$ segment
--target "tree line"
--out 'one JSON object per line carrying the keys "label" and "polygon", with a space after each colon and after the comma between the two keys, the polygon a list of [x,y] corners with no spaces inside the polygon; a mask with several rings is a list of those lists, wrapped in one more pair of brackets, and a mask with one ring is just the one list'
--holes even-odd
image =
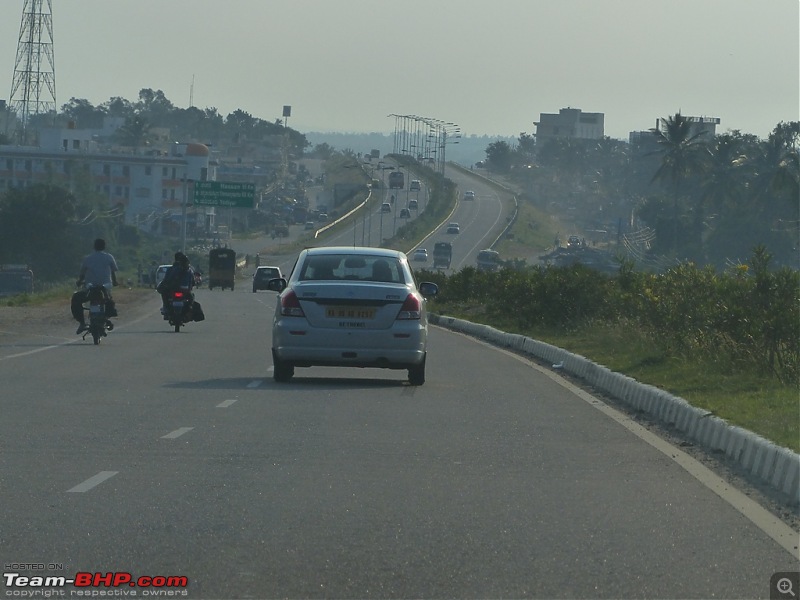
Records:
{"label": "tree line", "polygon": [[[247,143],[280,144],[285,136],[287,140],[290,154],[300,156],[309,144],[304,135],[282,124],[280,117],[271,122],[254,116],[239,108],[223,117],[215,107],[199,108],[193,106],[186,108],[176,107],[166,96],[163,91],[146,88],[139,91],[137,100],[132,102],[121,97],[114,97],[96,106],[86,99],[72,98],[55,114],[42,114],[31,117],[28,128],[35,129],[43,127],[66,127],[71,123],[82,129],[102,129],[107,116],[123,119],[123,124],[114,134],[113,142],[123,146],[138,148],[157,145],[157,131],[162,128],[170,131],[170,139],[226,147]],[[11,142],[0,134],[0,144]]]}
{"label": "tree line", "polygon": [[774,257],[774,264],[798,267],[798,237],[800,233],[800,203],[798,149],[800,122],[779,123],[766,140],[736,130],[711,137],[704,133],[693,133],[691,121],[679,113],[660,120],[660,126],[633,143],[609,139],[591,140],[555,137],[541,140],[522,132],[516,146],[500,141],[487,146],[485,166],[492,172],[510,177],[524,191],[526,200],[558,210],[570,209],[581,216],[585,228],[631,231],[646,227],[656,232],[650,253],[722,267],[748,258],[756,246],[764,245]]}

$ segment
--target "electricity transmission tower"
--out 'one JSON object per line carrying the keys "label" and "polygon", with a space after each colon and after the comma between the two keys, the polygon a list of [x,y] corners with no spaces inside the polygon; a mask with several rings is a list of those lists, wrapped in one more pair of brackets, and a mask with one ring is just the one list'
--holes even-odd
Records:
{"label": "electricity transmission tower", "polygon": [[[25,0],[20,28],[14,72],[9,103],[9,113],[16,116],[15,141],[21,145],[29,144],[29,131],[31,116],[52,114],[55,121],[56,107],[55,72],[53,42],[52,11],[51,0]],[[7,129],[12,120],[7,119]]]}

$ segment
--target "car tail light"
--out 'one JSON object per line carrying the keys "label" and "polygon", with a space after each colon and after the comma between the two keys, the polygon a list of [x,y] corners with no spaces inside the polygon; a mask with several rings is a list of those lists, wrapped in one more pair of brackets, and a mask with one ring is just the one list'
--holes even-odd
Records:
{"label": "car tail light", "polygon": [[280,312],[282,316],[305,317],[304,313],[295,292],[294,291],[290,291],[282,296],[280,300],[281,308]]}
{"label": "car tail light", "polygon": [[418,297],[412,294],[409,294],[403,304],[396,319],[399,320],[419,320],[421,317],[421,303]]}

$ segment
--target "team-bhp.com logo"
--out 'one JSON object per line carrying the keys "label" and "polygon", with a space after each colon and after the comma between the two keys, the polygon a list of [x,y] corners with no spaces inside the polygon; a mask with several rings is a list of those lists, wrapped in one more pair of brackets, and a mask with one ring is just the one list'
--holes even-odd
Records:
{"label": "team-bhp.com logo", "polygon": [[[111,595],[110,592],[103,593],[97,588],[121,588],[122,594],[118,593],[113,595],[136,596],[136,591],[128,588],[139,588],[142,596],[187,596],[188,577],[184,576],[144,576],[134,577],[130,572],[78,572],[71,578],[60,576],[34,576],[5,572],[3,576],[7,596],[32,596],[41,594],[29,593],[37,589],[55,589],[73,586],[79,590],[71,590],[70,595],[89,596]],[[28,593],[21,593],[24,588]]]}

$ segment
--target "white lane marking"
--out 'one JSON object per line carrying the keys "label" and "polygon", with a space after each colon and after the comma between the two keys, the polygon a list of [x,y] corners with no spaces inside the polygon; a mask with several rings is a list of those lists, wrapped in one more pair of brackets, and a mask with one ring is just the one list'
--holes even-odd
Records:
{"label": "white lane marking", "polygon": [[83,493],[93,488],[101,483],[117,474],[117,471],[101,471],[101,472],[67,491],[67,493]]}
{"label": "white lane marking", "polygon": [[226,408],[237,402],[237,399],[228,399],[217,405],[218,408]]}
{"label": "white lane marking", "polygon": [[177,438],[193,429],[193,427],[183,427],[173,431],[166,435],[162,436],[162,439],[173,439]]}
{"label": "white lane marking", "polygon": [[250,382],[247,386],[247,388],[252,389],[259,387],[262,383],[262,380],[255,380]]}

